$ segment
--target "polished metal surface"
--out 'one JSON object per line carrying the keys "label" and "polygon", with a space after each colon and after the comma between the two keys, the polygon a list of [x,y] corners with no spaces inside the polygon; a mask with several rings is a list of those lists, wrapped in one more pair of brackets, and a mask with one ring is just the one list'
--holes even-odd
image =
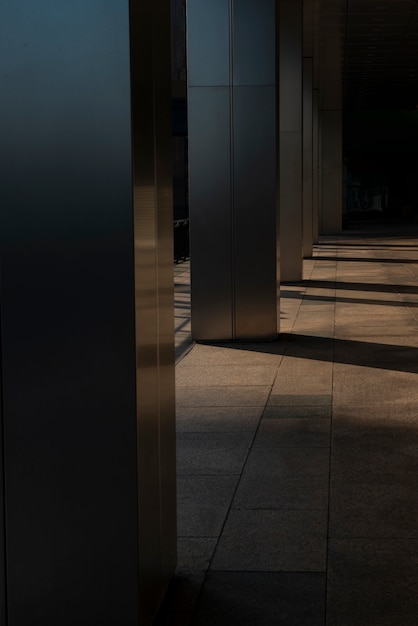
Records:
{"label": "polished metal surface", "polygon": [[279,3],[280,9],[279,53],[279,66],[280,152],[280,244],[281,252],[280,275],[282,281],[297,281],[302,279],[303,251],[302,237],[303,233],[302,221],[303,213],[302,174],[302,144],[303,140],[302,127],[302,105],[303,101],[302,84],[302,0],[283,0]]}
{"label": "polished metal surface", "polygon": [[2,331],[1,316],[1,299],[0,302],[0,625],[7,625],[6,606],[7,589],[6,586],[6,527],[5,523],[6,519],[5,514],[5,472],[4,443],[3,396],[2,354],[1,345],[1,335]]}
{"label": "polished metal surface", "polygon": [[[71,3],[24,0],[0,5],[0,79],[4,89],[0,104],[0,205],[1,302],[6,501],[7,583],[7,624],[48,626],[148,624],[155,610],[138,591],[158,583],[158,602],[174,562],[174,456],[173,347],[169,324],[172,299],[170,228],[170,149],[166,149],[169,120],[169,64],[164,51],[169,14],[164,2],[80,0]],[[138,86],[148,94],[155,84],[158,106],[151,105],[151,94],[141,110],[137,110]],[[133,222],[131,113],[135,126],[135,213]],[[131,111],[131,64],[136,93]],[[150,32],[161,32],[162,42],[150,39]],[[138,45],[130,51],[130,33]]]}
{"label": "polished metal surface", "polygon": [[189,162],[191,237],[192,336],[198,340],[213,340],[244,339],[276,336],[278,328],[277,303],[276,176],[275,0],[259,3],[254,0],[226,1],[188,0],[189,130]]}
{"label": "polished metal surface", "polygon": [[313,246],[313,68],[312,57],[303,58],[303,166],[303,248],[303,257],[308,258],[312,256]]}
{"label": "polished metal surface", "polygon": [[230,14],[230,0],[187,0],[187,42],[188,52],[187,61],[189,86],[228,86],[230,81],[230,35],[231,31]]}
{"label": "polished metal surface", "polygon": [[139,498],[138,505],[139,527],[139,543],[138,547],[140,595],[139,609],[141,625],[151,623],[160,604],[174,571],[176,560],[175,404],[174,399],[174,324],[172,203],[170,76],[170,6],[163,0],[144,0],[131,3],[131,58],[133,129],[133,200],[135,276],[136,361],[138,473]]}
{"label": "polished metal surface", "polygon": [[314,244],[318,243],[319,233],[319,196],[320,192],[319,188],[320,174],[319,168],[320,164],[319,153],[319,94],[318,89],[313,89],[312,99],[313,109],[313,134],[312,138],[313,144],[313,170],[312,201],[312,226],[313,242]]}
{"label": "polished metal surface", "polygon": [[293,132],[280,133],[280,152],[281,156],[280,165],[280,221],[281,281],[297,281],[302,279],[302,266],[303,262],[302,249],[302,148],[301,133]]}
{"label": "polished metal surface", "polygon": [[264,338],[270,333],[273,337],[277,332],[276,255],[276,217],[274,209],[276,202],[276,106],[274,85],[234,87],[234,158],[233,162],[234,184],[234,211],[233,215],[234,249],[234,276],[235,332],[236,338]]}
{"label": "polished metal surface", "polygon": [[233,34],[232,41],[233,75],[232,79],[235,86],[244,85],[274,85],[276,81],[275,38],[275,0],[265,0],[261,3],[253,0],[235,0],[232,4]]}
{"label": "polished metal surface", "polygon": [[191,221],[190,236],[192,309],[191,325],[192,335],[195,339],[212,339],[229,338],[233,336],[233,251],[231,243],[232,233],[232,193],[231,170],[230,89],[225,87],[211,88],[189,87],[188,106],[189,130],[189,197]]}

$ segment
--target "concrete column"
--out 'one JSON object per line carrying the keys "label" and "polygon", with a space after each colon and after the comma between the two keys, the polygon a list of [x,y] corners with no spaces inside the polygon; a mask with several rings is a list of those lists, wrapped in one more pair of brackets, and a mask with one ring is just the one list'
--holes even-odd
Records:
{"label": "concrete column", "polygon": [[319,235],[319,210],[320,188],[320,173],[319,169],[320,161],[320,145],[319,122],[319,90],[314,88],[313,93],[313,205],[312,209],[313,221],[312,225],[313,227],[313,242],[314,244],[318,243]]}
{"label": "concrete column", "polygon": [[320,234],[335,234],[341,232],[342,228],[343,178],[342,124],[342,110],[322,110],[320,114],[321,118],[320,126],[321,130],[321,193],[320,216]]}
{"label": "concrete column", "polygon": [[277,170],[276,79],[276,4],[275,0],[239,0],[188,0],[188,71],[189,171],[191,234],[192,337],[197,340],[220,340],[270,338],[278,335],[278,304]]}
{"label": "concrete column", "polygon": [[298,281],[302,279],[303,260],[302,239],[303,234],[302,217],[303,196],[302,191],[302,0],[281,0],[279,4],[280,10],[279,56],[280,68],[279,106],[280,112],[280,244],[281,253],[280,270],[281,281]]}
{"label": "concrete column", "polygon": [[312,58],[304,58],[303,63],[303,257],[308,258],[312,256],[313,244],[313,86],[312,82],[313,74],[313,67]]}
{"label": "concrete column", "polygon": [[1,355],[0,494],[0,621],[2,626],[151,625],[175,566],[176,550],[173,310],[173,265],[171,187],[169,4],[163,0],[73,1],[23,0],[0,4],[0,81],[4,89],[0,104],[0,149]]}

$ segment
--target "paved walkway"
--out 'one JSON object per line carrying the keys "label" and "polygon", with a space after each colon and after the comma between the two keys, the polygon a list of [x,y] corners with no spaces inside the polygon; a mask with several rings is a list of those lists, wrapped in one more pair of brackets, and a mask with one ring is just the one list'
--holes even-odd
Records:
{"label": "paved walkway", "polygon": [[408,232],[392,227],[378,233],[349,231],[338,238],[324,238],[304,265],[304,282],[281,286],[281,334],[277,343],[196,345],[177,363],[178,493],[179,569],[161,624],[204,626],[373,626],[418,626],[418,228]]}

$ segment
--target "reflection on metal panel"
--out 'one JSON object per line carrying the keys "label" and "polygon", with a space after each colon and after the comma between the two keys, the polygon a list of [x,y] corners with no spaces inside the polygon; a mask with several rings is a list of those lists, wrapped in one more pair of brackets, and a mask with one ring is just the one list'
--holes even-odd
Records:
{"label": "reflection on metal panel", "polygon": [[[158,341],[158,397],[159,419],[159,514],[161,563],[160,568],[160,585],[162,598],[173,575],[177,559],[176,486],[175,389],[174,364],[174,276],[173,215],[171,113],[170,50],[170,3],[165,0],[152,0],[154,20],[154,51],[154,84],[155,94],[154,98],[156,197],[156,210],[157,268],[158,274],[157,289]],[[146,536],[140,540],[146,543]]]}
{"label": "reflection on metal panel", "polygon": [[225,86],[229,85],[230,69],[230,24],[229,20],[230,10],[230,0],[188,0],[187,4],[188,38],[188,82],[190,86]]}
{"label": "reflection on metal panel", "polygon": [[280,31],[279,46],[280,68],[280,132],[293,132],[302,130],[302,5],[301,0],[281,0],[279,4],[280,8]]}
{"label": "reflection on metal panel", "polygon": [[261,2],[254,2],[254,0],[242,0],[233,3],[233,85],[271,85],[275,83],[275,0],[265,0]]}
{"label": "reflection on metal panel", "polygon": [[280,43],[279,47],[280,67],[280,170],[280,227],[281,255],[280,272],[282,281],[298,281],[302,279],[303,258],[302,253],[302,4],[301,0],[283,0],[279,3],[280,9]]}
{"label": "reflection on metal panel", "polygon": [[301,133],[284,132],[280,134],[280,194],[281,252],[281,281],[298,281],[302,279],[302,265],[303,261],[302,252],[302,142]]}
{"label": "reflection on metal panel", "polygon": [[[1,341],[2,332],[1,311],[1,298],[0,301],[0,625],[6,625],[6,616],[7,612],[6,605],[6,597],[7,593],[6,586],[6,554],[5,550],[6,546],[5,505],[5,470],[4,443],[3,394],[2,352]],[[1,267],[0,269],[0,277],[1,275]]]}
{"label": "reflection on metal panel", "polygon": [[276,216],[274,211],[276,191],[276,117],[275,86],[234,87],[234,257],[236,338],[276,337],[277,333],[276,288]]}
{"label": "reflection on metal panel", "polygon": [[191,253],[192,335],[194,339],[224,339],[232,337],[232,272],[231,219],[230,110],[230,96],[228,88],[189,88],[189,176],[190,182],[189,201],[192,208],[191,218],[190,243]]}
{"label": "reflection on metal panel", "polygon": [[[211,3],[204,0],[190,0],[188,20],[188,60],[193,69],[189,86],[188,106],[189,122],[189,165],[191,245],[192,335],[197,340],[268,338],[277,334],[278,314],[277,264],[278,258],[276,229],[277,191],[276,65],[275,56],[276,4],[273,0],[261,3],[254,0],[216,2],[213,13]],[[226,69],[207,43],[206,25],[198,10],[201,5],[211,12],[210,33],[222,32],[221,46],[224,63],[231,58],[234,66]],[[211,70],[210,80],[197,79],[197,75],[208,76],[208,66]],[[222,66],[224,73],[215,73],[215,67]]]}
{"label": "reflection on metal panel", "polygon": [[131,3],[131,30],[133,138],[136,325],[138,452],[140,613],[141,623],[151,624],[174,570],[176,558],[175,462],[174,369],[174,295],[172,224],[171,121],[170,98],[170,5],[163,0],[145,0]]}
{"label": "reflection on metal panel", "polygon": [[308,258],[312,256],[313,244],[313,121],[312,78],[312,58],[307,58],[303,60],[303,221],[303,254],[304,258]]}
{"label": "reflection on metal panel", "polygon": [[313,242],[317,244],[319,235],[319,93],[317,89],[313,89],[313,94]]}
{"label": "reflection on metal panel", "polygon": [[8,621],[17,626],[36,622],[45,626],[118,622],[122,613],[132,625],[138,619],[137,586],[137,504],[132,227],[132,201],[129,78],[129,28],[127,3],[103,5],[102,1],[63,3],[23,0],[20,4],[2,3],[0,13],[2,52],[0,70],[6,96],[1,101],[1,210],[0,219],[4,405],[6,461]]}
{"label": "reflection on metal panel", "polygon": [[[2,341],[7,517],[7,582],[8,620],[16,626],[38,623],[44,626],[103,625],[149,623],[157,605],[149,606],[138,595],[138,571],[143,587],[158,585],[155,602],[159,602],[173,560],[175,521],[174,494],[163,482],[173,485],[174,367],[172,332],[168,329],[172,298],[172,245],[168,234],[171,228],[170,137],[163,141],[169,127],[169,57],[163,46],[146,35],[167,26],[161,36],[168,44],[169,10],[165,3],[146,0],[111,2],[76,0],[70,3],[25,0],[0,6],[0,79],[6,93],[0,104],[1,145],[0,220]],[[131,112],[131,59],[135,93],[156,83],[162,102],[157,111],[146,97],[143,110],[133,109],[135,128],[136,135],[135,166],[135,219],[133,223]],[[161,499],[166,488],[172,496],[161,521]],[[130,50],[130,9],[137,48]],[[135,386],[136,357],[139,365],[139,395]],[[150,27],[150,6],[155,13],[155,29]],[[135,330],[135,302],[140,316]],[[138,535],[138,484],[140,495]]]}

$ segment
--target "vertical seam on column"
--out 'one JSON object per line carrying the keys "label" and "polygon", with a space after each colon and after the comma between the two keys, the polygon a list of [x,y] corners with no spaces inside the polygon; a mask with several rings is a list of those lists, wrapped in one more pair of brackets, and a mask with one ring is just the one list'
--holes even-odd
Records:
{"label": "vertical seam on column", "polygon": [[2,571],[0,576],[0,580],[3,588],[2,592],[4,595],[4,603],[2,608],[0,605],[0,623],[3,618],[6,624],[8,621],[7,572],[7,531],[6,508],[6,473],[5,430],[4,419],[5,415],[4,404],[4,387],[3,364],[3,336],[2,313],[1,305],[2,301],[1,294],[1,274],[0,277],[0,443],[1,447],[0,451],[1,479],[2,483],[0,489],[0,494],[2,495],[3,503],[2,518],[0,524],[3,528],[3,536],[0,537],[1,545],[0,551],[3,555]]}
{"label": "vertical seam on column", "polygon": [[235,295],[235,216],[235,204],[234,181],[234,64],[233,48],[234,42],[234,24],[233,20],[234,10],[234,0],[230,0],[229,5],[229,27],[230,31],[229,60],[229,79],[230,109],[230,182],[231,204],[231,235],[230,239],[231,247],[231,312],[232,338],[236,338],[236,318]]}

